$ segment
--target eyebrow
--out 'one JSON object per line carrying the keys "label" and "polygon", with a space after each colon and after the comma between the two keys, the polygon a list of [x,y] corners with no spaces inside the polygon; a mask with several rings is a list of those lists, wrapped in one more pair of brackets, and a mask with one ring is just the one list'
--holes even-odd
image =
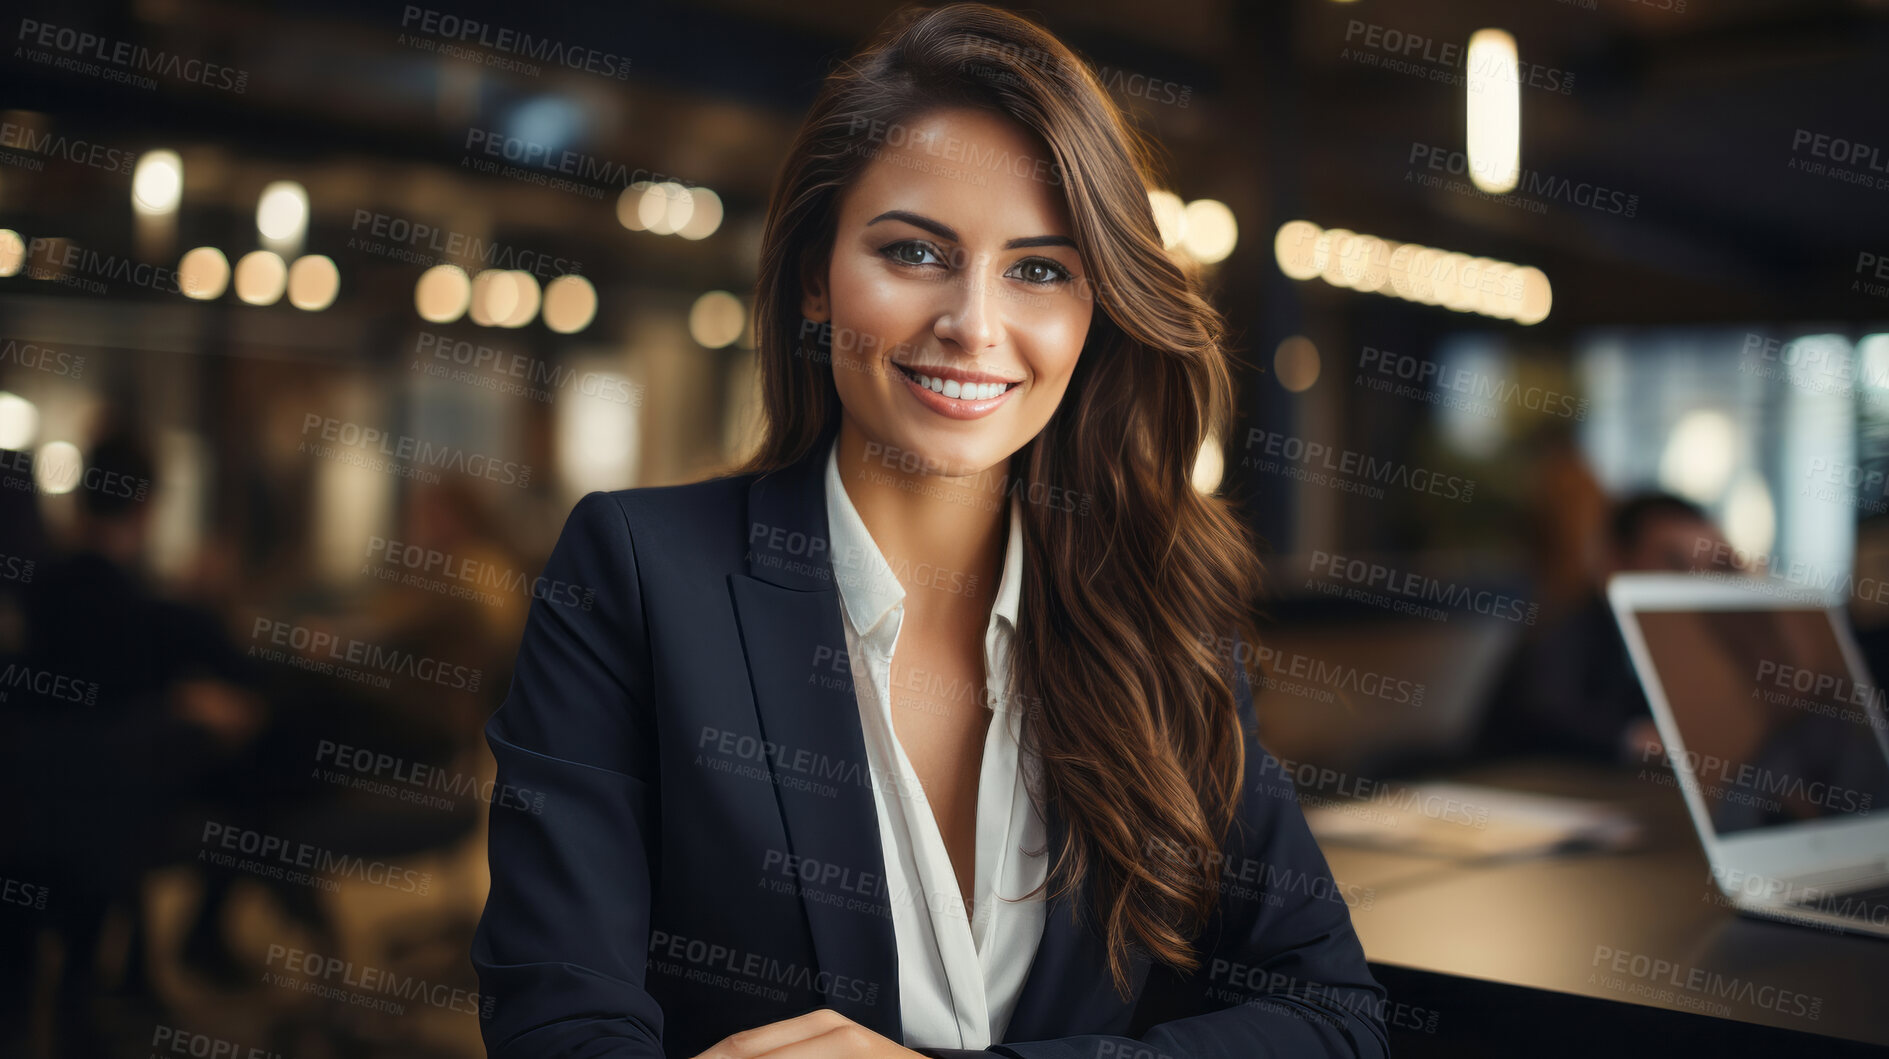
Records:
{"label": "eyebrow", "polygon": [[[943,223],[913,212],[897,209],[885,211],[866,223],[866,228],[888,219],[901,221],[928,231],[941,238],[954,242],[961,241],[956,231]],[[1075,242],[1069,237],[1057,235],[1041,235],[1011,239],[1002,247],[1007,250],[1037,247],[1058,246],[1076,248]]]}

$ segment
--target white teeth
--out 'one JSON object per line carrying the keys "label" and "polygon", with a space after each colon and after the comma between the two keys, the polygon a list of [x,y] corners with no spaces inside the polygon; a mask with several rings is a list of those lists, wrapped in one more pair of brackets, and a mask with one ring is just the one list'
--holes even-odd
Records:
{"label": "white teeth", "polygon": [[948,398],[978,401],[993,399],[1009,388],[1009,383],[964,383],[939,377],[927,376],[917,372],[909,372],[920,384]]}

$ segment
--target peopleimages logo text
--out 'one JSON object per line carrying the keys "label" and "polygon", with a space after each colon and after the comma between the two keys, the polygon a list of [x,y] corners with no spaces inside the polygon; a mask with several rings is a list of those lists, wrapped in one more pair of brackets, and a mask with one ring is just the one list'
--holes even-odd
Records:
{"label": "peopleimages logo text", "polygon": [[472,44],[540,62],[611,78],[627,79],[631,66],[630,60],[612,53],[579,45],[568,45],[562,42],[415,5],[404,5],[401,23],[403,28],[436,35],[460,44]]}
{"label": "peopleimages logo text", "polygon": [[373,781],[388,780],[419,790],[441,792],[456,797],[467,796],[503,808],[514,808],[541,816],[545,797],[544,792],[452,771],[435,765],[411,761],[389,754],[323,739],[318,741],[315,758],[318,763],[328,763],[359,778]]}
{"label": "peopleimages logo text", "polygon": [[59,158],[78,164],[128,175],[133,173],[136,152],[46,132],[36,132],[32,128],[9,121],[0,121],[0,146],[21,150],[31,154]]}
{"label": "peopleimages logo text", "polygon": [[445,662],[396,648],[385,648],[349,637],[265,617],[258,617],[252,629],[252,641],[263,641],[281,647],[287,647],[310,657],[361,666],[387,674],[409,676],[450,689],[478,692],[482,681],[482,670]]}
{"label": "peopleimages logo text", "polygon": [[44,698],[87,705],[96,705],[100,687],[98,682],[83,680],[42,668],[38,670],[25,664],[9,662],[0,674],[0,701],[4,701],[9,690],[24,690]]}
{"label": "peopleimages logo text", "polygon": [[313,413],[306,413],[302,433],[305,438],[313,431],[322,441],[334,442],[344,447],[363,449],[400,461],[409,462],[421,467],[452,470],[474,477],[522,487],[529,484],[532,472],[531,466],[467,451],[453,446],[437,444],[407,435],[393,435],[379,429]]}
{"label": "peopleimages logo text", "polygon": [[[249,77],[248,71],[118,40],[114,40],[65,26],[22,18],[16,41],[109,65],[135,74],[155,74],[177,80],[241,94],[245,91]],[[155,83],[139,85],[154,89]],[[97,73],[92,70],[79,70],[84,73]]]}
{"label": "peopleimages logo text", "polygon": [[296,869],[333,879],[346,879],[422,896],[430,892],[432,873],[335,851],[306,842],[294,841],[256,830],[206,819],[199,839],[205,852],[216,851],[243,855],[253,860],[244,862],[247,867],[266,869],[261,873],[271,877],[281,877],[286,872],[269,869]]}
{"label": "peopleimages logo text", "polygon": [[1643,762],[1659,757],[1670,769],[1676,758],[1689,766],[1689,785],[1695,786],[1716,781],[1716,785],[1706,793],[1744,804],[1752,804],[1749,798],[1733,797],[1741,792],[1729,789],[1737,788],[1809,803],[1839,813],[1867,815],[1873,807],[1873,793],[1839,786],[1820,780],[1808,780],[1803,777],[1713,755],[1689,750],[1672,751],[1655,746],[1646,748],[1642,755]]}
{"label": "peopleimages logo text", "polygon": [[582,262],[507,245],[394,215],[356,208],[352,216],[350,247],[380,252],[377,247],[356,243],[365,227],[366,234],[408,250],[419,248],[437,255],[476,261],[487,267],[515,269],[528,272],[542,279],[581,272]]}
{"label": "peopleimages logo text", "polygon": [[1456,365],[1449,365],[1408,354],[1402,354],[1365,345],[1362,349],[1358,364],[1361,376],[1367,369],[1387,379],[1391,378],[1467,396],[1470,400],[1509,404],[1524,410],[1578,420],[1586,419],[1588,402],[1569,394],[1539,386],[1523,386],[1519,382]]}
{"label": "peopleimages logo text", "polygon": [[1324,470],[1355,481],[1392,485],[1467,503],[1473,499],[1476,481],[1358,452],[1255,427],[1248,430],[1244,447],[1249,453],[1256,450],[1265,456]]}
{"label": "peopleimages logo text", "polygon": [[[1545,200],[1553,200],[1606,213],[1632,218],[1637,215],[1639,195],[1593,183],[1540,172],[1531,168],[1523,168],[1517,173],[1513,190],[1501,194]],[[1412,142],[1407,164],[1423,166],[1432,171],[1443,171],[1455,176],[1470,174],[1487,178],[1498,173],[1493,165],[1480,164],[1464,152],[1419,142]]]}
{"label": "peopleimages logo text", "polygon": [[503,592],[588,611],[593,607],[595,593],[591,589],[555,578],[531,577],[521,570],[457,556],[431,548],[374,535],[369,538],[367,549],[368,558],[424,574],[434,574],[477,587],[498,589]]}
{"label": "peopleimages logo text", "polygon": [[1407,599],[1438,603],[1490,617],[1511,620],[1532,626],[1538,619],[1539,604],[1491,590],[1481,590],[1449,582],[1413,571],[1400,570],[1378,563],[1314,549],[1308,568],[1309,573],[1379,590]]}

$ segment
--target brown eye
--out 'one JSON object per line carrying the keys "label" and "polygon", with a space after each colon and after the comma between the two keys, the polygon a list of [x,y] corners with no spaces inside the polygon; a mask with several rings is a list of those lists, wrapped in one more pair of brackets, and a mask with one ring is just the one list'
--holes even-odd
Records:
{"label": "brown eye", "polygon": [[1042,258],[1032,258],[1019,262],[1012,270],[1012,274],[1027,283],[1040,286],[1046,286],[1070,279],[1070,273],[1059,264],[1051,260]]}
{"label": "brown eye", "polygon": [[917,266],[943,263],[932,246],[918,241],[901,241],[882,248],[881,252],[891,259],[901,264]]}

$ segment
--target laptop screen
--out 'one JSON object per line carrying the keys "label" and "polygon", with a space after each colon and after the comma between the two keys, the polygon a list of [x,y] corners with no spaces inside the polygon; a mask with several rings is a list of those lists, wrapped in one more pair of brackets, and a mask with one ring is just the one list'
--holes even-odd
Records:
{"label": "laptop screen", "polygon": [[1848,668],[1828,611],[1809,609],[1643,610],[1635,615],[1685,748],[1685,756],[1716,831],[1722,834],[1835,816],[1889,812],[1889,742],[1884,733],[1885,692]]}

